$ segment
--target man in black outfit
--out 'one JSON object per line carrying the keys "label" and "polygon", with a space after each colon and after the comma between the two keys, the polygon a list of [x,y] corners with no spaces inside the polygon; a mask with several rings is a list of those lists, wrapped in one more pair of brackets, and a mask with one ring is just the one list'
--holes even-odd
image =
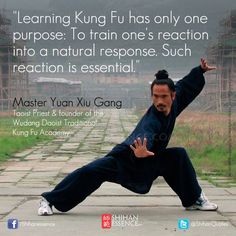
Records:
{"label": "man in black outfit", "polygon": [[53,215],[52,205],[58,210],[64,212],[68,211],[77,205],[93,192],[100,187],[101,184],[106,181],[117,183],[130,190],[136,193],[145,194],[149,191],[154,180],[159,176],[163,176],[166,181],[179,197],[184,207],[188,210],[201,210],[212,211],[217,210],[217,205],[209,201],[205,196],[197,180],[195,171],[185,149],[181,147],[173,148],[167,148],[168,143],[174,127],[176,118],[196,97],[204,87],[205,81],[203,73],[216,68],[208,65],[206,59],[201,59],[201,65],[192,69],[190,73],[174,85],[173,81],[169,77],[167,71],[163,70],[157,72],[156,77],[151,86],[151,94],[153,103],[139,122],[134,130],[128,138],[123,142],[115,146],[106,156],[92,162],[72,172],[59,183],[52,191],[43,193],[38,211],[38,215]]}

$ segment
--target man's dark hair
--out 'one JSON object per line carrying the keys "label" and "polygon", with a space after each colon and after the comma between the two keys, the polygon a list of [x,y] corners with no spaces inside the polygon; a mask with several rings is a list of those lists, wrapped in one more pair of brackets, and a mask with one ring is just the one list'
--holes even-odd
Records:
{"label": "man's dark hair", "polygon": [[172,92],[175,92],[175,86],[173,81],[169,76],[168,72],[165,70],[159,70],[155,75],[156,78],[153,81],[151,85],[151,94],[153,94],[153,89],[154,85],[164,85],[166,84]]}

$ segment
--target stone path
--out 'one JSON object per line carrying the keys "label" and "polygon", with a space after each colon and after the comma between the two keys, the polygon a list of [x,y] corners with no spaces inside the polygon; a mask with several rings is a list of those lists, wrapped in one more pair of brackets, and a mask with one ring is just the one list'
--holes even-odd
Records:
{"label": "stone path", "polygon": [[[104,155],[116,144],[122,141],[132,130],[137,121],[137,117],[129,110],[104,110],[104,117],[97,122],[96,126],[82,126],[74,129],[71,138],[58,137],[52,141],[38,144],[34,147],[15,154],[13,158],[0,166],[0,235],[12,235],[12,230],[7,228],[7,219],[14,218],[19,220],[19,228],[13,232],[19,235],[66,235],[67,233],[75,235],[102,235],[106,234],[113,235],[143,235],[147,233],[151,235],[182,235],[184,230],[178,228],[178,219],[189,219],[190,228],[185,231],[191,235],[205,235],[209,232],[215,235],[236,235],[236,187],[226,188],[217,188],[204,180],[199,180],[208,198],[217,203],[220,209],[216,212],[188,212],[183,209],[178,198],[161,177],[157,179],[149,193],[145,195],[134,194],[118,185],[110,183],[106,183],[78,206],[67,213],[60,213],[55,210],[55,215],[48,217],[41,217],[37,216],[38,201],[42,192],[52,189],[62,178],[73,170],[82,166],[87,163]],[[130,224],[123,227],[117,225],[107,229],[101,228],[101,215],[107,213],[117,218],[117,224],[122,224],[122,216],[126,218],[126,224]],[[138,226],[131,226],[131,215],[138,218]]]}

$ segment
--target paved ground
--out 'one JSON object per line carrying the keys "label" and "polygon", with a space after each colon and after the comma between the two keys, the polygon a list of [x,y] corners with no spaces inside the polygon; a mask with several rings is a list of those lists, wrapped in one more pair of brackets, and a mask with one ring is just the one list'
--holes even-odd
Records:
{"label": "paved ground", "polygon": [[[226,188],[217,188],[205,181],[199,180],[207,196],[219,205],[219,210],[215,212],[185,211],[181,206],[179,199],[161,178],[156,181],[148,195],[137,195],[115,184],[105,183],[95,192],[82,203],[67,213],[56,212],[54,216],[43,217],[37,216],[37,208],[41,193],[50,189],[68,173],[77,168],[105,154],[117,143],[123,140],[127,133],[131,131],[136,121],[136,117],[129,111],[121,110],[107,110],[102,120],[98,121],[96,126],[83,126],[73,130],[74,134],[71,138],[59,137],[51,142],[39,144],[32,148],[16,154],[14,158],[0,166],[0,235],[52,235],[79,235],[83,236],[98,235],[181,235],[205,235],[209,234],[231,236],[236,235],[236,187]],[[102,214],[111,214],[114,225],[110,228],[102,229]],[[8,219],[18,219],[19,223],[18,229],[12,230],[7,227]],[[179,229],[178,224],[179,219],[186,219],[180,222],[183,228],[189,222],[189,229]],[[104,224],[110,222],[108,217],[107,221],[103,221]]]}

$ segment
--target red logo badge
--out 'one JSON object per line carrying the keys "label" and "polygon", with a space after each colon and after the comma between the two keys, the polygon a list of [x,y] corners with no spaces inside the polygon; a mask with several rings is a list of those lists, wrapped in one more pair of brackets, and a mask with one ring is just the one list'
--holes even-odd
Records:
{"label": "red logo badge", "polygon": [[110,214],[102,214],[102,228],[111,228],[112,224],[112,215]]}

